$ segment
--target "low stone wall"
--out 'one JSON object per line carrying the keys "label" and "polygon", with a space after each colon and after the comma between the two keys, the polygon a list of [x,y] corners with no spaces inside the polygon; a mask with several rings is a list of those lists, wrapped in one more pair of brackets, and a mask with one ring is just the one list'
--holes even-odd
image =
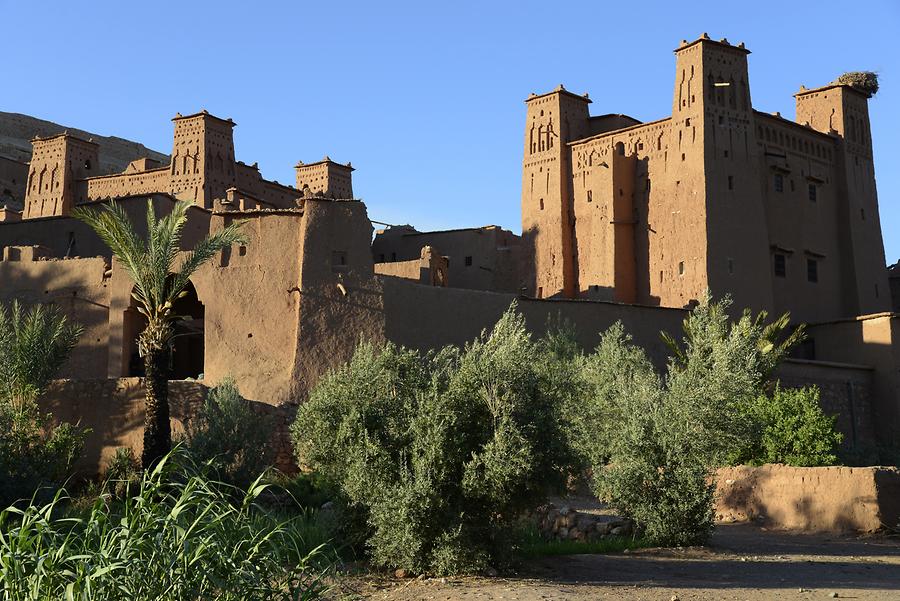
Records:
{"label": "low stone wall", "polygon": [[893,467],[829,467],[803,468],[780,465],[766,465],[758,467],[740,466],[719,469],[717,473],[716,519],[721,522],[757,521],[770,527],[813,532],[874,532],[886,526],[893,527],[900,525],[900,469]]}
{"label": "low stone wall", "polygon": [[[118,447],[131,447],[139,457],[143,446],[144,389],[140,378],[84,380],[55,380],[39,400],[42,411],[53,413],[54,421],[74,423],[91,429],[82,455],[76,465],[77,472],[85,477],[103,473]],[[256,414],[269,416],[273,422],[272,443],[275,455],[274,466],[287,473],[297,472],[288,430],[296,414],[296,406],[274,406],[249,400]],[[208,388],[200,381],[169,381],[169,397],[173,434],[184,432],[184,423],[194,416],[206,397]]]}

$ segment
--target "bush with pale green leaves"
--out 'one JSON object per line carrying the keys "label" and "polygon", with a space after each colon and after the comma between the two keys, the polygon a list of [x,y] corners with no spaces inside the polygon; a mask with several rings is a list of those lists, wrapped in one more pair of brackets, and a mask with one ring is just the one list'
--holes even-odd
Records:
{"label": "bush with pale green leaves", "polygon": [[506,564],[515,549],[515,524],[521,513],[536,506],[548,492],[562,490],[572,461],[561,422],[561,393],[568,389],[565,371],[549,367],[546,348],[530,338],[521,315],[512,307],[493,328],[462,349],[450,347],[426,355],[390,344],[379,347],[361,344],[350,362],[322,379],[300,410],[291,431],[299,464],[311,467],[336,484],[349,508],[360,516],[371,558],[376,565],[405,569],[415,573],[446,574],[477,571]]}
{"label": "bush with pale green leaves", "polygon": [[818,405],[818,391],[771,389],[769,382],[777,366],[803,334],[801,328],[789,333],[787,315],[767,324],[765,312],[754,316],[746,310],[736,322],[728,316],[729,299],[714,303],[708,298],[685,319],[683,340],[679,343],[670,336],[663,336],[673,352],[664,377],[656,371],[643,350],[633,345],[620,323],[605,332],[595,352],[583,358],[583,393],[569,399],[569,414],[575,416],[569,431],[573,447],[593,473],[594,492],[636,521],[646,538],[656,544],[679,545],[704,543],[713,530],[714,471],[718,466],[739,461],[752,462],[780,461],[796,465],[823,465],[834,461],[833,451],[841,436],[833,430],[834,419],[824,415]]}
{"label": "bush with pale green leaves", "polygon": [[253,411],[249,402],[242,397],[233,379],[227,378],[210,390],[197,415],[188,421],[184,437],[185,447],[197,462],[207,463],[216,479],[245,487],[271,466],[274,453],[271,443],[274,426],[270,418]]}

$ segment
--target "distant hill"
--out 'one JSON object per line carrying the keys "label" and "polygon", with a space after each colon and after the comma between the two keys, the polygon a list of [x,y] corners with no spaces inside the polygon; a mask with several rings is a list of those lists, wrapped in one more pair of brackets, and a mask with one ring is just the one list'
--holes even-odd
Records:
{"label": "distant hill", "polygon": [[149,149],[142,144],[121,138],[102,136],[72,127],[68,127],[26,115],[14,113],[0,112],[0,156],[23,162],[30,161],[32,151],[31,140],[34,136],[45,137],[51,136],[67,131],[71,134],[86,139],[91,139],[99,145],[100,174],[117,173],[123,171],[132,160],[144,157],[153,159],[165,165],[169,163],[169,156]]}

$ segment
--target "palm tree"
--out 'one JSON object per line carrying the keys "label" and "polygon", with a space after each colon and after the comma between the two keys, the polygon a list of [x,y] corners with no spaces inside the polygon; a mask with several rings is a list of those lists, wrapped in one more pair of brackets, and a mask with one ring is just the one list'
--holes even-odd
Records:
{"label": "palm tree", "polygon": [[173,324],[180,317],[172,313],[173,302],[187,294],[185,290],[191,276],[221,249],[247,241],[240,230],[241,223],[235,222],[200,241],[192,250],[185,252],[177,271],[172,271],[181,251],[180,239],[191,202],[177,202],[169,214],[157,220],[152,202],[148,200],[146,240],[138,235],[122,205],[113,202],[103,206],[102,210],[75,208],[74,216],[89,225],[108,246],[135,284],[132,295],[138,305],[138,311],[147,318],[147,326],[138,337],[138,351],[144,362],[145,408],[144,441],[142,464],[146,470],[171,449],[171,433],[169,419],[168,387],[170,342],[174,331]]}

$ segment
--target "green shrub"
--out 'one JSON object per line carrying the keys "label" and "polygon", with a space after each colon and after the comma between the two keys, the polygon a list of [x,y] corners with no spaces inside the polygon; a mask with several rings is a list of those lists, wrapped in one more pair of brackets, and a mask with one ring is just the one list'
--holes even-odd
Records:
{"label": "green shrub", "polygon": [[32,505],[22,510],[9,508],[0,514],[0,598],[28,600],[49,599],[110,599],[155,600],[208,599],[230,600],[315,599],[322,593],[320,552],[303,536],[311,530],[307,514],[280,520],[255,503],[266,486],[254,482],[235,505],[235,490],[228,485],[209,480],[188,465],[176,465],[181,459],[169,456],[144,475],[135,492],[116,504],[101,496],[82,515],[66,514],[62,509],[69,501],[62,490],[48,505]]}
{"label": "green shrub", "polygon": [[26,312],[17,301],[13,301],[9,310],[0,302],[0,400],[11,403],[14,407],[21,408],[36,400],[45,387],[65,362],[78,340],[83,330],[80,325],[72,324],[53,306],[36,305]]}
{"label": "green shrub", "polygon": [[272,420],[253,411],[249,402],[242,398],[236,385],[232,379],[226,379],[211,389],[197,416],[188,421],[185,434],[185,446],[196,461],[209,463],[216,479],[244,487],[271,466],[273,453],[271,442],[273,431]]}
{"label": "green shrub", "polygon": [[104,489],[112,494],[117,498],[122,498],[132,489],[136,488],[141,476],[140,464],[131,447],[121,447],[116,449],[116,453],[107,466],[104,476]]}
{"label": "green shrub", "polygon": [[512,306],[488,335],[487,331],[463,350],[450,347],[425,355],[389,344],[379,349],[362,343],[350,362],[321,380],[299,412],[291,431],[299,463],[313,468],[339,487],[351,508],[359,510],[369,531],[365,532],[372,560],[377,565],[404,568],[414,573],[444,574],[475,571],[505,562],[513,549],[512,525],[522,511],[535,507],[548,490],[559,490],[564,485],[570,459],[560,423],[560,374],[545,368],[546,352],[528,336],[523,319]]}
{"label": "green shrub", "polygon": [[21,500],[49,498],[70,474],[72,466],[80,454],[88,431],[66,424],[54,425],[51,416],[41,414],[36,401],[48,383],[65,361],[81,334],[81,327],[70,323],[55,308],[38,305],[26,311],[14,300],[9,309],[0,303],[0,508]]}
{"label": "green shrub", "polygon": [[819,403],[819,389],[815,386],[801,389],[776,387],[772,394],[759,395],[746,409],[758,425],[758,436],[751,440],[751,445],[738,458],[738,462],[759,464],[766,463],[780,463],[796,466],[816,466],[833,465],[837,460],[836,451],[844,437],[834,429],[836,417],[824,414]]}
{"label": "green shrub", "polygon": [[596,351],[584,359],[585,394],[577,400],[583,407],[570,426],[572,445],[593,470],[595,492],[637,523],[646,538],[655,544],[678,545],[703,543],[712,532],[714,491],[712,470],[747,449],[748,441],[756,440],[762,431],[757,414],[748,410],[765,391],[768,377],[801,334],[796,333],[781,341],[788,322],[787,316],[765,325],[765,313],[755,317],[746,311],[733,323],[728,316],[729,299],[716,303],[706,300],[685,319],[683,344],[678,344],[669,336],[664,337],[673,351],[665,378],[659,376],[642,350],[631,344],[620,323],[605,332]]}
{"label": "green shrub", "polygon": [[45,500],[52,497],[56,490],[71,473],[73,464],[80,455],[87,432],[65,423],[53,428],[50,415],[41,415],[34,401],[28,401],[22,406],[14,407],[11,403],[0,401],[0,508],[16,502],[30,499]]}

